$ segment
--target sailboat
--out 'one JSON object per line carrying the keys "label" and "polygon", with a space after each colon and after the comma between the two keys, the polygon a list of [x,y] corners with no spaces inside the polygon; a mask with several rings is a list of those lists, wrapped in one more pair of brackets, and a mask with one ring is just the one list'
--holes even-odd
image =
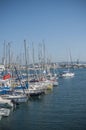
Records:
{"label": "sailboat", "polygon": [[[62,73],[62,77],[66,77],[64,78],[70,77],[74,77],[75,73],[70,71],[70,68],[68,64],[67,69],[67,71],[65,71]],[[70,52],[70,58],[72,64],[72,59],[71,54]]]}
{"label": "sailboat", "polygon": [[[17,86],[17,88],[21,88],[22,91],[22,93],[20,93],[15,91],[16,90],[16,87],[13,89],[9,93],[6,93],[8,89],[9,90],[9,88],[8,87],[4,87],[4,89],[2,89],[3,91],[2,92],[5,91],[5,94],[1,94],[1,96],[3,99],[7,99],[8,101],[11,100],[13,104],[14,103],[14,104],[17,104],[17,103],[23,103],[23,102],[27,102],[28,101],[28,96],[25,93],[24,89],[23,88],[19,75],[18,75],[17,69],[16,69],[16,66],[13,67],[15,68],[15,71],[18,78],[18,79],[20,83],[20,87]],[[0,93],[1,93],[1,92]]]}
{"label": "sailboat", "polygon": [[73,71],[72,73],[68,68],[68,70],[63,72],[62,77],[73,77],[75,75]]}

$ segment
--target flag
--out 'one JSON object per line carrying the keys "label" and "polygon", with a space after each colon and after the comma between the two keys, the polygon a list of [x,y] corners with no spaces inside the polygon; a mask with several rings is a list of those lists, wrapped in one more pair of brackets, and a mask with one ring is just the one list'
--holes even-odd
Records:
{"label": "flag", "polygon": [[9,74],[7,74],[3,76],[3,80],[5,80],[11,78],[11,75]]}

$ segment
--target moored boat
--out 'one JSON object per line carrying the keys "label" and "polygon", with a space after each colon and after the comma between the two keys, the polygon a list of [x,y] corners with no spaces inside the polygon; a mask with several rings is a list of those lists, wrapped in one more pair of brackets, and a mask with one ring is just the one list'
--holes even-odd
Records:
{"label": "moored boat", "polygon": [[9,108],[13,108],[13,104],[11,100],[5,99],[4,100],[1,96],[0,99],[0,107]]}
{"label": "moored boat", "polygon": [[65,71],[64,73],[63,71],[62,77],[73,77],[75,74],[74,73],[69,71]]}
{"label": "moored boat", "polygon": [[0,116],[5,116],[5,117],[9,116],[11,111],[9,110],[11,109],[5,108],[0,108]]}
{"label": "moored boat", "polygon": [[25,94],[14,94],[10,95],[9,93],[9,95],[5,94],[7,95],[2,95],[3,99],[7,99],[12,101],[14,103],[20,103],[27,102],[28,98],[29,97]]}

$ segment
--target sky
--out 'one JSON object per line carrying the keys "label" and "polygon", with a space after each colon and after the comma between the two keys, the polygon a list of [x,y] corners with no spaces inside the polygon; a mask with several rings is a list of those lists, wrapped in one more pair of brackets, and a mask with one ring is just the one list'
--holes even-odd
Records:
{"label": "sky", "polygon": [[37,58],[38,52],[38,45],[44,43],[45,45],[45,51],[46,57],[50,57],[51,60],[57,62],[63,61],[67,61],[69,56],[70,51],[71,52],[72,60],[75,61],[78,59],[81,61],[86,61],[86,0],[0,0],[0,51],[0,58],[2,58],[3,54],[3,46],[4,40],[6,44],[10,43],[11,45],[11,50],[13,51],[13,55],[20,55],[20,53],[24,52],[24,39],[26,40],[27,46],[30,50],[29,50],[31,53],[31,48],[33,42],[34,44],[34,48],[35,58]]}

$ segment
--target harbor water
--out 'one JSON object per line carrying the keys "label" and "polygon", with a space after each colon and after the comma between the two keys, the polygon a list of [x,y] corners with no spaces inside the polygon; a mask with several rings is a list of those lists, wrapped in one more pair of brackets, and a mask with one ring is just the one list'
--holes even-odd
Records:
{"label": "harbor water", "polygon": [[0,130],[86,130],[86,69],[82,69],[74,69],[75,75],[73,78],[59,78],[58,80],[59,84],[56,88],[55,86],[52,91],[50,91],[38,98],[29,100],[28,102],[20,105],[11,113],[9,117],[5,118],[2,118],[1,122],[0,120]]}

